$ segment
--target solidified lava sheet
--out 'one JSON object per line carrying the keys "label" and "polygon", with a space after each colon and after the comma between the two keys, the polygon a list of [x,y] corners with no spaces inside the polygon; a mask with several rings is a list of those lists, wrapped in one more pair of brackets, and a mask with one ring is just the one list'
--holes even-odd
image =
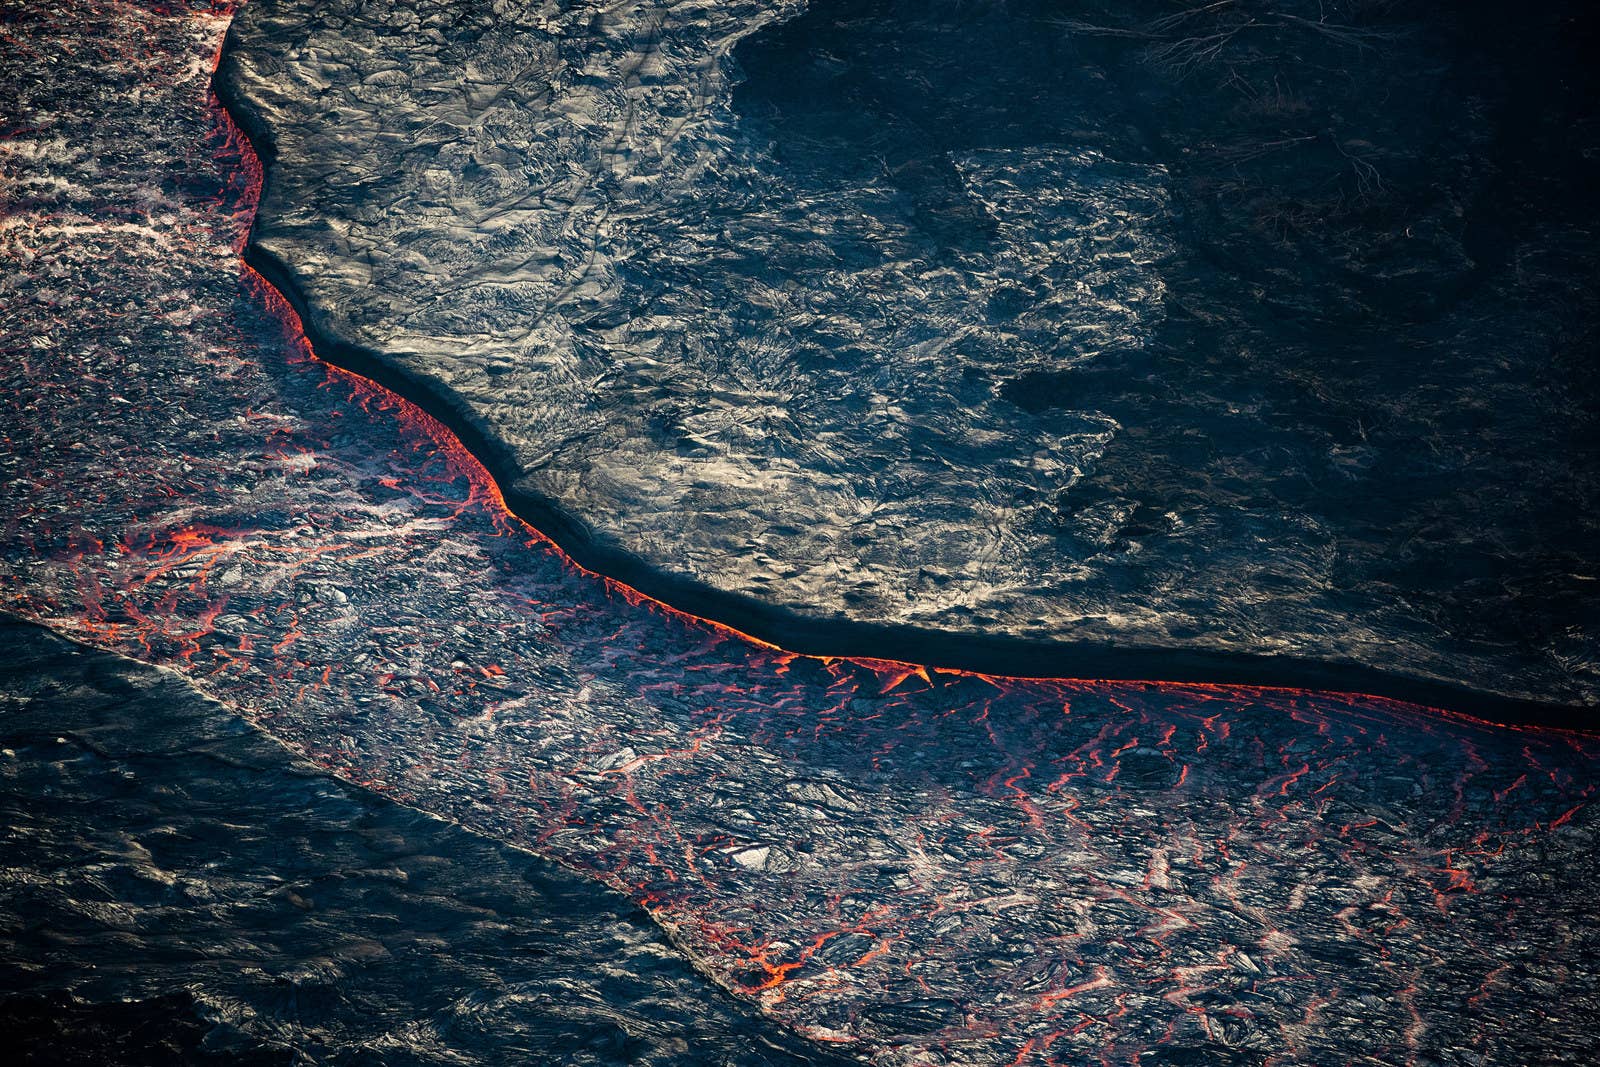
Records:
{"label": "solidified lava sheet", "polygon": [[16,621],[0,621],[10,666],[0,683],[0,811],[4,817],[0,918],[0,1021],[14,1051],[47,1053],[39,1038],[52,1035],[60,1046],[38,1062],[131,1063],[147,1048],[161,1052],[151,1063],[288,1064],[309,1049],[319,1059],[386,1048],[382,1062],[516,1062],[530,1050],[575,1046],[611,1062],[838,1067],[844,1060],[802,1044],[713,992],[627,899],[573,873],[353,787],[334,784],[170,672],[81,647]]}
{"label": "solidified lava sheet", "polygon": [[[1600,700],[1595,349],[1600,263],[1591,192],[1600,158],[1589,4],[1548,3],[1507,25],[1503,5],[1231,0],[1209,4],[924,0],[510,4],[259,0],[240,14],[222,72],[230,103],[273,152],[252,255],[303,301],[307,327],[471,436],[514,503],[587,562],[794,648],[882,647],[886,627],[937,635],[945,656],[979,668],[1037,673],[1107,671],[1091,653],[1112,648],[1262,655],[1376,669],[1563,705]],[[1055,645],[1061,654],[996,667],[950,635]],[[934,636],[895,645],[905,657],[936,646]]]}
{"label": "solidified lava sheet", "polygon": [[[290,303],[241,259],[263,187],[259,159],[209,88],[232,8],[102,2],[60,11],[0,4],[0,264],[0,589],[6,611],[58,633],[7,622],[0,682],[0,1023],[36,1062],[99,1062],[139,1041],[169,1062],[976,1064],[1585,1064],[1600,1030],[1600,743],[1593,734],[1486,721],[1378,697],[1290,688],[1000,677],[883,659],[805,656],[751,639],[583,569],[510,511],[491,475],[445,424],[379,384],[317,358]],[[295,9],[247,6],[232,38],[268,98],[264,40],[277,40],[278,101],[318,98],[346,122],[345,146],[435,146],[437,183],[528,181],[498,153],[566,141],[581,163],[602,110],[612,124],[605,172],[551,162],[576,204],[592,181],[629,188],[630,158],[701,175],[711,211],[740,172],[715,170],[736,145],[673,157],[673,131],[758,120],[817,168],[852,131],[844,114],[800,129],[780,86],[748,73],[746,111],[729,110],[727,56],[781,45],[806,15],[727,5],[553,9],[542,28],[512,5]],[[1095,219],[1113,196],[1125,225],[1061,252],[1062,314],[1126,293],[1099,336],[1130,360],[1164,313],[1142,296],[1177,255],[1169,176],[1104,150],[1017,147],[998,119],[940,133],[965,152],[948,172],[885,144],[889,185],[838,183],[839,225],[888,226],[851,197],[883,196],[959,254],[981,220],[1051,204]],[[487,134],[474,164],[431,119],[369,137],[360,101],[414,85],[418,98],[488,116],[507,101],[558,126]],[[398,196],[418,174],[372,158],[327,177],[365,183],[371,220],[405,222],[386,248],[404,258],[461,219]],[[329,273],[368,271],[346,312],[406,322],[403,303],[384,308],[381,259],[351,255]],[[377,71],[338,58],[375,55],[359,18],[395,19],[394,47],[435,49]],[[601,264],[627,213],[571,222]],[[531,72],[562,48],[586,62],[535,90]],[[938,310],[968,281],[928,268],[926,307]],[[524,26],[515,56],[474,20]],[[1070,273],[1103,254],[1107,292]],[[848,60],[841,42],[815,56],[817,78]],[[1001,257],[1010,231],[997,222],[981,252]],[[324,243],[360,228],[326,215]],[[529,307],[527,329],[571,321]],[[493,222],[480,218],[463,237],[493,242]],[[963,200],[981,173],[989,207]],[[1317,22],[1340,46],[1355,31]],[[1034,381],[1034,407],[1060,395]],[[291,173],[287,135],[273,165]]]}

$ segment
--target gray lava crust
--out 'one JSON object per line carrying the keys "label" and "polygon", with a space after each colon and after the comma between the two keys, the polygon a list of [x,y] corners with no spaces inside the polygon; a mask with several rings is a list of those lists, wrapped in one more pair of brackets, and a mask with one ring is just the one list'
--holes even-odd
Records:
{"label": "gray lava crust", "polygon": [[839,1067],[849,1061],[798,1041],[709,986],[628,899],[546,861],[328,777],[168,671],[81,646],[0,614],[7,663],[0,671],[0,812],[5,815],[0,873],[0,1023],[22,1064],[288,1064],[292,1063],[495,1064],[518,1060],[534,1049],[561,1055],[547,1063]]}
{"label": "gray lava crust", "polygon": [[[1357,28],[1357,44],[1301,27],[1293,2],[1229,64],[1189,63],[1132,12],[1036,3],[959,23],[945,6],[802,4],[372,5],[266,0],[245,7],[231,31],[218,86],[269,162],[251,259],[295,300],[320,353],[397,388],[449,423],[493,471],[513,506],[584,562],[677,605],[801,651],[884,655],[1012,674],[1226,680],[1367,690],[1492,714],[1580,724],[1596,700],[1595,531],[1593,227],[1564,199],[1593,162],[1594,125],[1576,124],[1556,163],[1507,181],[1580,106],[1559,98],[1520,143],[1509,143],[1529,76],[1465,50],[1474,12],[1433,24],[1413,11]],[[1053,28],[1017,44],[1007,17]],[[1335,77],[1352,52],[1368,57],[1355,80]]]}

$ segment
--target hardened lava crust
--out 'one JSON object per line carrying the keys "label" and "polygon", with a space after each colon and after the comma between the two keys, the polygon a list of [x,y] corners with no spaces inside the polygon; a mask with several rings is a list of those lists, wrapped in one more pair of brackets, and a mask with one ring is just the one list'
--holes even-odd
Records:
{"label": "hardened lava crust", "polygon": [[8,667],[0,676],[0,807],[7,828],[0,875],[0,1021],[21,1063],[286,1064],[342,1061],[383,1048],[390,1062],[474,1064],[512,1061],[529,1048],[583,1048],[598,1062],[757,1067],[841,1067],[849,1061],[794,1038],[708,986],[631,901],[579,874],[329,777],[169,671],[78,645],[0,614]]}
{"label": "hardened lava crust", "polygon": [[1495,716],[1585,726],[1600,693],[1595,373],[1597,242],[1586,197],[1600,146],[1582,54],[1593,20],[1559,4],[1489,35],[1490,8],[1262,1],[1178,10],[1159,4],[694,3],[527,6],[262,0],[243,9],[229,34],[217,86],[268,162],[250,260],[293,298],[320,353],[398,389],[450,425],[488,466],[514,506],[581,561],[668,601],[803,652],[870,654],[1009,674],[1257,682],[1376,692]]}
{"label": "hardened lava crust", "polygon": [[[0,598],[7,610],[102,650],[166,667],[290,750],[293,766],[260,757],[261,738],[130,664],[0,632],[0,837],[0,1025],[55,1040],[50,1061],[104,1063],[135,1030],[173,1051],[228,1052],[230,1036],[317,1063],[740,1062],[743,1051],[823,1060],[825,1047],[879,1067],[1029,1064],[1587,1063],[1600,1018],[1600,746],[1584,733],[1497,726],[1376,697],[1240,686],[1008,679],[877,660],[817,659],[757,644],[584,572],[506,510],[483,468],[436,419],[371,382],[312,358],[293,310],[238,259],[262,188],[256,157],[206,90],[232,9],[89,0],[85,6],[12,5],[0,28],[0,70],[12,108],[0,156]],[[616,900],[525,861],[523,848],[628,897],[689,965],[732,997],[701,987]],[[411,807],[509,846],[444,827]]]}

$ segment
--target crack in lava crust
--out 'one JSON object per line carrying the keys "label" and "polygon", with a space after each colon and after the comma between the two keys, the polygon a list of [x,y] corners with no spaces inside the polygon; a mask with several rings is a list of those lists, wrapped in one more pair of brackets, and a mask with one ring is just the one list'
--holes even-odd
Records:
{"label": "crack in lava crust", "polygon": [[1379,698],[1245,687],[1003,679],[874,660],[814,659],[762,645],[581,572],[507,511],[483,468],[426,414],[369,382],[315,360],[283,298],[239,263],[261,176],[252,152],[205,89],[230,14],[103,2],[64,17],[24,11],[0,29],[19,103],[3,144],[5,410],[3,584],[10,609],[100,646],[170,666],[337,775],[559,860],[633,896],[711,976],[799,1031],[882,1063],[1176,1062],[1527,1062],[1582,1055],[1600,1017],[1594,740],[1574,733],[1503,729]]}

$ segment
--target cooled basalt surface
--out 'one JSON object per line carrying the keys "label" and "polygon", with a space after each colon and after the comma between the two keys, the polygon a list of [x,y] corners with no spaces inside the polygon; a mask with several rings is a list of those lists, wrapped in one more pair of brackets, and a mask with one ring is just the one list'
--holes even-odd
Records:
{"label": "cooled basalt surface", "polygon": [[12,1063],[121,1065],[346,1063],[496,1065],[536,1056],[541,1064],[826,1065],[848,1062],[804,1044],[709,988],[629,900],[573,873],[329,778],[169,672],[76,645],[0,615],[6,661],[0,680],[0,1013]]}
{"label": "cooled basalt surface", "polygon": [[[1584,58],[1593,18],[1561,3],[1506,20],[1502,6],[1271,2],[1202,4],[815,2],[567,5],[261,0],[240,14],[221,70],[229,101],[273,153],[252,254],[296,296],[326,354],[384,376],[461,430],[522,509],[585,559],[675,600],[803,648],[925,648],[978,662],[1000,638],[1055,646],[1005,663],[1041,673],[1163,675],[1138,649],[1272,656],[1368,668],[1557,703],[1594,704],[1597,682],[1596,264],[1591,188],[1600,144]],[[895,625],[946,635],[942,641],[885,640]]]}
{"label": "cooled basalt surface", "polygon": [[[812,659],[757,646],[580,572],[502,508],[484,472],[444,429],[388,392],[310,359],[290,315],[237,259],[255,199],[253,159],[204,93],[227,13],[106,3],[59,13],[35,5],[0,23],[5,91],[18,116],[0,150],[0,565],[6,607],[99,647],[165,666],[332,777],[532,851],[628,896],[697,970],[771,1021],[872,1064],[1185,1063],[1585,1063],[1600,1021],[1596,740],[1584,735],[1499,728],[1392,701],[1285,689],[1006,680],[882,662]],[[130,694],[120,710],[87,693],[92,723],[68,730],[38,679],[78,694],[81,665],[44,660],[27,669],[29,704],[0,710],[1,772],[42,852],[6,851],[10,892],[43,920],[36,929],[0,927],[82,993],[118,958],[137,1006],[91,1014],[31,971],[27,997],[0,1012],[22,1027],[85,1018],[85,1042],[140,1025],[181,1049],[206,1022],[206,990],[240,990],[240,1017],[266,1027],[271,1006],[337,1047],[296,1046],[312,1062],[405,1059],[374,1027],[408,1016],[431,1051],[527,1041],[511,1059],[551,1055],[547,1024],[574,1006],[503,1005],[438,1036],[425,1032],[463,974],[542,982],[514,942],[569,902],[574,945],[548,965],[584,988],[583,1018],[642,1027],[653,987],[670,1017],[693,991],[652,947],[583,973],[592,897],[516,894],[493,909],[510,942],[463,927],[451,934],[485,954],[436,952],[410,939],[432,923],[453,930],[459,900],[429,913],[405,892],[454,884],[456,860],[498,884],[507,852],[280,765],[206,763],[240,750],[214,717],[185,726]],[[245,937],[222,948],[291,982],[274,1003],[261,976],[187,960],[196,1000],[161,991],[168,940],[139,952],[159,917]],[[294,925],[333,910],[427,979],[404,989],[380,952],[341,938],[303,964]],[[211,897],[183,856],[206,850],[213,816],[236,829]],[[361,811],[406,826],[435,867],[363,838]],[[270,895],[240,916],[229,903],[280,876],[312,910]],[[308,823],[332,834],[274,850],[258,840]],[[120,713],[170,765],[124,750]],[[706,990],[708,1035],[758,1033],[727,1020]],[[192,728],[200,762],[162,738]],[[303,891],[303,871],[343,872]],[[602,1039],[594,1059],[628,1055]]]}

